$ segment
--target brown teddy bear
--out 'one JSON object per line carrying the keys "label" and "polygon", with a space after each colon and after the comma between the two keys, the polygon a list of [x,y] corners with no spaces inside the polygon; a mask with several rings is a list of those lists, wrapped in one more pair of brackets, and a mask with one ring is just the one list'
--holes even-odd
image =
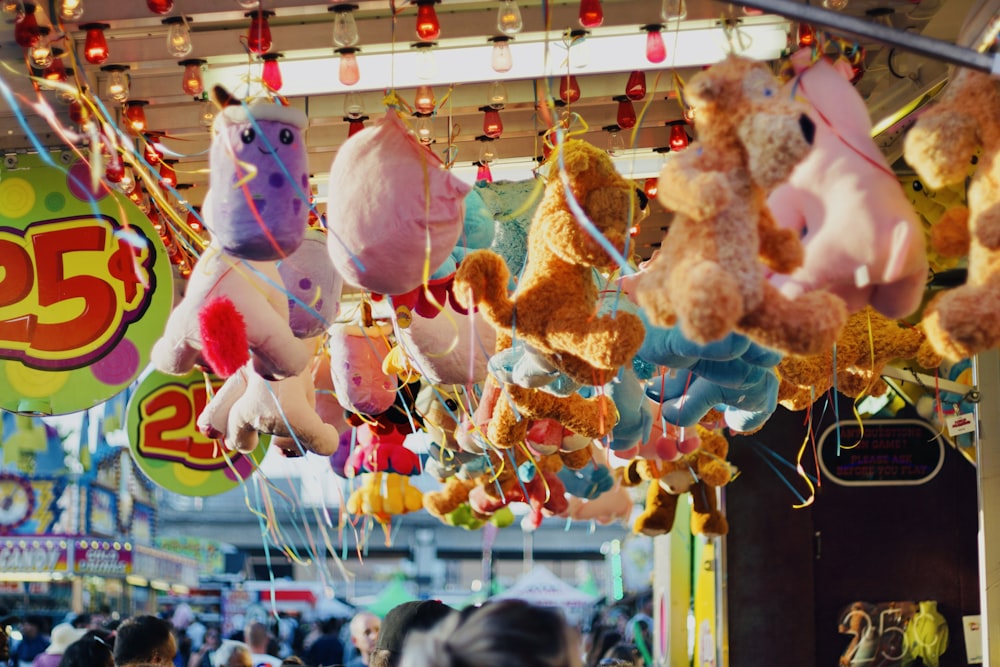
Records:
{"label": "brown teddy bear", "polygon": [[1000,345],[1000,273],[997,269],[1000,258],[1000,162],[996,151],[1000,150],[1000,79],[987,73],[959,69],[941,101],[921,116],[905,138],[904,157],[926,185],[934,189],[962,182],[966,178],[969,161],[980,147],[979,166],[968,185],[968,276],[965,284],[936,296],[925,309],[923,323],[932,346],[943,356],[954,361]]}
{"label": "brown teddy bear", "polygon": [[718,507],[715,489],[728,483],[732,478],[732,469],[726,460],[728,452],[728,442],[722,434],[697,425],[700,446],[690,453],[682,455],[672,461],[636,459],[630,462],[623,473],[623,484],[633,486],[650,479],[644,511],[637,518],[633,526],[633,532],[653,536],[669,533],[674,523],[679,494],[691,492],[693,504],[692,510],[691,533],[709,536],[720,536],[728,533],[728,522]]}
{"label": "brown teddy bear", "polygon": [[[870,306],[851,315],[836,342],[836,367],[837,391],[854,399],[865,395],[882,396],[889,388],[881,378],[883,368],[895,359],[915,359],[922,368],[936,368],[942,360],[931,350],[921,329],[886,317]],[[808,356],[788,355],[776,366],[780,382],[778,396],[779,403],[790,410],[801,410],[808,407],[832,386],[834,371],[834,349]]]}
{"label": "brown teddy bear", "polygon": [[[634,186],[617,172],[607,153],[581,140],[568,139],[558,147],[566,173],[552,164],[543,198],[536,210],[528,236],[528,259],[514,294],[508,297],[509,270],[500,255],[484,249],[469,254],[460,264],[455,277],[454,294],[464,306],[477,306],[500,335],[515,336],[554,367],[581,384],[600,386],[610,380],[621,366],[632,359],[645,337],[643,326],[638,316],[625,312],[598,316],[598,291],[592,271],[617,269],[616,263],[602,245],[585,230],[570,209],[563,183],[564,175],[575,198],[603,237],[621,253],[628,238],[630,211],[637,211]],[[606,417],[614,414],[613,403],[604,396],[581,403],[578,397],[555,401],[533,389],[522,391],[518,388],[511,391],[515,404],[533,418],[551,417],[559,420],[572,415],[583,415],[582,424],[564,423],[575,432],[593,437],[603,436],[614,422]]]}
{"label": "brown teddy bear", "polygon": [[638,301],[655,325],[668,326],[679,320],[684,336],[701,344],[721,339],[735,328],[764,345],[790,353],[813,354],[830,346],[847,318],[843,300],[822,290],[788,299],[767,280],[765,267],[786,274],[803,263],[803,248],[794,231],[778,228],[765,203],[768,192],[788,178],[795,165],[808,153],[815,127],[800,105],[779,97],[780,85],[765,64],[732,55],[725,60],[693,76],[685,89],[685,99],[693,108],[699,142],[682,152],[669,157],[659,177],[658,200],[675,214],[661,248],[638,279]]}

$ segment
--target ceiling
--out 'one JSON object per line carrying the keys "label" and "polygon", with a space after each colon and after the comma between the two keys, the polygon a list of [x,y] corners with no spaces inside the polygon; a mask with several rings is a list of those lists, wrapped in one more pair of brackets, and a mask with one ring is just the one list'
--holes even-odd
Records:
{"label": "ceiling", "polygon": [[[179,159],[175,167],[185,200],[199,205],[207,182],[208,131],[199,121],[203,104],[182,91],[180,59],[169,56],[166,47],[167,26],[140,1],[84,0],[84,16],[79,22],[52,26],[51,36],[76,52],[77,82],[99,96],[113,121],[120,121],[121,107],[105,97],[106,72],[82,59],[84,22],[106,22],[110,56],[106,64],[128,65],[131,78],[131,100],[147,100],[148,129],[164,133],[160,141],[167,155]],[[295,60],[330,56],[327,62],[313,61],[311,76],[318,82],[329,81],[328,90],[288,99],[307,113],[310,167],[320,194],[325,193],[325,174],[348,129],[344,116],[344,87],[337,83],[337,60],[333,55],[331,3],[296,0],[265,0],[261,7],[271,11],[272,50],[284,54],[280,63],[290,68]],[[893,160],[899,155],[898,140],[907,124],[905,110],[940,86],[946,78],[946,64],[870,43],[864,45],[866,73],[856,86],[868,102],[874,120],[888,119],[877,141]],[[660,21],[660,0],[603,0],[604,24],[592,32],[591,68],[574,69],[582,95],[571,107],[588,124],[587,140],[606,147],[610,136],[600,128],[616,124],[617,104],[612,98],[623,93],[629,71],[591,73],[610,62],[611,54],[601,52],[596,38],[606,34],[634,35],[636,51],[641,54],[645,38],[640,26]],[[236,0],[177,0],[169,16],[188,16],[194,49],[185,57],[203,59],[206,82],[236,64],[255,72],[244,46],[249,20]],[[0,54],[6,67],[0,76],[18,97],[17,111],[25,117],[21,123],[10,104],[0,104],[0,152],[33,151],[28,132],[44,147],[63,148],[66,143],[32,103],[42,98],[56,110],[59,122],[71,127],[65,105],[56,101],[55,92],[33,90],[21,48],[14,43],[10,28],[1,35]],[[436,85],[435,151],[445,150],[450,124],[456,167],[467,169],[480,155],[484,103],[497,74],[485,66],[480,75],[467,76],[449,92],[449,85]],[[971,41],[960,33],[967,15],[984,15],[982,5],[999,5],[998,0],[848,0],[844,12],[951,42]],[[496,24],[500,0],[442,0],[436,7],[442,31],[436,47],[439,73],[467,71],[453,47],[483,44],[498,32]],[[412,54],[416,6],[398,1],[395,21],[387,0],[355,0],[361,54]],[[535,110],[539,89],[536,80],[507,80],[508,103],[501,113],[505,131],[495,145],[502,163],[517,157],[525,161],[541,153],[538,135],[546,126]],[[649,64],[646,83],[651,94],[635,105],[641,120],[638,131],[622,135],[644,156],[653,156],[651,149],[667,145],[668,123],[681,118],[681,109],[674,96],[671,72]],[[551,31],[545,32],[542,4],[537,0],[520,0],[524,26],[514,43],[548,35],[553,60],[563,58],[563,30],[578,29],[579,0],[549,2]],[[746,17],[739,7],[709,0],[689,0],[684,28],[728,20],[776,22],[777,18]],[[361,79],[352,89],[360,92],[368,117],[378,118],[382,108],[384,72],[365,73],[363,61]],[[660,239],[667,217],[655,208],[638,241],[640,253],[647,254]],[[59,0],[44,0],[38,11],[39,23],[50,24]],[[396,81],[400,97],[412,104],[415,81]],[[670,28],[662,33],[670,51]],[[692,69],[677,71],[681,78],[689,77]]]}

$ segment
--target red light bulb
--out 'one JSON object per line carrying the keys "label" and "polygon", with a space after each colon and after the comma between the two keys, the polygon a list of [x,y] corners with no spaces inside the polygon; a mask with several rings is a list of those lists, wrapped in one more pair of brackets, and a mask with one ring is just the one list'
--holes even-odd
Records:
{"label": "red light bulb", "polygon": [[669,144],[671,151],[681,151],[688,147],[690,140],[685,130],[685,123],[681,122],[673,122],[670,125]]}
{"label": "red light bulb", "polygon": [[476,179],[477,182],[493,183],[493,178],[488,163],[476,163],[478,164]]}
{"label": "red light bulb", "polygon": [[418,0],[418,6],[416,22],[416,34],[421,41],[432,41],[437,39],[440,35],[440,24],[434,6],[436,0]]}
{"label": "red light bulb", "polygon": [[658,179],[654,177],[650,178],[647,178],[644,183],[644,194],[651,200],[655,199],[658,189]]}
{"label": "red light bulb", "polygon": [[661,63],[666,59],[667,53],[661,31],[661,26],[657,25],[653,25],[644,27],[647,31],[646,50],[646,58],[651,63]]}
{"label": "red light bulb", "polygon": [[581,92],[575,76],[571,75],[566,75],[560,80],[559,96],[562,101],[568,104],[575,102],[580,99]]}
{"label": "red light bulb", "polygon": [[177,183],[177,178],[176,173],[171,163],[174,161],[163,160],[159,169],[159,175],[161,183],[172,188],[176,187]]}
{"label": "red light bulb", "polygon": [[630,73],[625,90],[625,94],[630,100],[637,101],[642,100],[646,94],[646,80],[644,72],[637,70]]}
{"label": "red light bulb", "polygon": [[126,129],[136,135],[141,134],[145,131],[147,123],[144,107],[148,102],[142,101],[131,101],[125,105],[124,115],[126,122]]}
{"label": "red light bulb", "polygon": [[815,29],[812,25],[804,23],[799,23],[798,28],[798,44],[800,48],[810,48],[816,45],[816,41],[817,39]]}
{"label": "red light bulb", "polygon": [[82,125],[87,118],[87,115],[82,104],[79,100],[75,100],[70,103],[68,111],[70,120],[77,125]]}
{"label": "red light bulb", "polygon": [[201,68],[206,62],[200,59],[181,60],[178,64],[184,68],[182,79],[182,90],[187,94],[193,97],[199,96],[204,90],[204,86]]}
{"label": "red light bulb", "polygon": [[581,0],[579,10],[579,22],[581,26],[588,29],[598,27],[603,25],[604,15],[600,0]]}
{"label": "red light bulb", "polygon": [[618,102],[617,118],[616,118],[618,126],[623,129],[631,129],[636,125],[637,119],[636,113],[633,105],[631,99],[625,96],[613,98]]}
{"label": "red light bulb", "polygon": [[162,154],[153,143],[154,137],[150,137],[145,144],[144,149],[144,158],[149,165],[154,166],[161,163],[162,158]]}
{"label": "red light bulb", "polygon": [[189,210],[186,219],[186,223],[189,227],[189,228],[198,233],[199,233],[203,230],[203,226],[196,213],[194,210]]}
{"label": "red light bulb", "polygon": [[262,76],[262,81],[268,89],[275,92],[279,91],[283,85],[283,79],[278,60],[284,54],[278,53],[268,53],[261,57],[264,61]]}
{"label": "red light bulb", "polygon": [[168,14],[172,11],[174,4],[173,0],[146,0],[146,3],[149,10],[155,14],[164,15]]}
{"label": "red light bulb", "polygon": [[84,48],[84,56],[88,63],[95,64],[102,64],[108,60],[109,54],[108,44],[105,37],[104,31],[110,27],[108,24],[98,23],[89,23],[80,27],[87,32],[86,33]]}
{"label": "red light bulb", "polygon": [[244,15],[252,19],[247,34],[247,48],[253,53],[257,55],[261,55],[269,51],[272,45],[272,38],[268,20],[269,17],[274,15],[274,12],[263,10],[256,10]]}
{"label": "red light bulb", "polygon": [[104,175],[108,181],[112,183],[120,183],[123,179],[125,175],[125,168],[123,162],[117,159],[109,162]]}
{"label": "red light bulb", "polygon": [[357,119],[349,119],[348,138],[359,132],[364,129],[364,118]]}
{"label": "red light bulb", "polygon": [[14,29],[14,37],[17,44],[25,48],[30,48],[34,46],[39,42],[41,35],[35,14],[36,6],[31,3],[24,3],[24,14],[15,22]]}
{"label": "red light bulb", "polygon": [[63,61],[61,57],[54,57],[50,65],[45,68],[42,75],[45,80],[56,82],[61,82],[65,83],[67,80],[67,73]]}
{"label": "red light bulb", "polygon": [[483,107],[479,110],[484,111],[483,132],[486,136],[496,140],[501,137],[503,130],[503,124],[498,110],[490,107]]}

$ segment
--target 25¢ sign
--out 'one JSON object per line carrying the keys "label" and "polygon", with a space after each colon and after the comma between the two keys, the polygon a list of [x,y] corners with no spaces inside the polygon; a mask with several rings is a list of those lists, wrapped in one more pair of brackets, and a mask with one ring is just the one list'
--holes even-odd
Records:
{"label": "25\u00a2 sign", "polygon": [[[209,391],[203,373],[196,371],[180,378],[150,370],[131,397],[127,411],[127,430],[133,459],[150,479],[167,490],[187,496],[211,496],[230,490],[249,477],[263,458],[270,436],[262,435],[258,446],[250,456],[228,451],[221,442],[205,437],[197,428],[196,419],[209,401]],[[209,376],[213,392],[222,386],[222,380],[214,376]]]}
{"label": "25\u00a2 sign", "polygon": [[172,303],[172,274],[167,254],[147,217],[128,198],[102,190],[96,194],[89,192],[89,166],[80,161],[65,171],[43,164],[39,156],[23,156],[16,170],[5,170],[0,179],[0,408],[15,412],[42,414],[62,414],[83,410],[103,402],[129,385],[147,363],[150,347],[163,331]]}

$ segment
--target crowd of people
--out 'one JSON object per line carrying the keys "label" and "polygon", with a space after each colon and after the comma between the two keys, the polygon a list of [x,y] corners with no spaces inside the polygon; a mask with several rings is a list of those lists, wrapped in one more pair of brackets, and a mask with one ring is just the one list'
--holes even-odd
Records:
{"label": "crowd of people", "polygon": [[646,667],[642,655],[629,644],[591,645],[587,656],[579,634],[556,609],[536,606],[520,600],[501,600],[458,611],[436,600],[406,602],[389,611],[383,620],[369,612],[359,612],[344,628],[338,619],[323,620],[293,643],[294,652],[279,649],[280,629],[255,620],[230,637],[222,637],[218,629],[191,619],[142,615],[121,620],[85,614],[47,630],[43,617],[28,615],[21,619],[8,617],[0,622],[17,629],[12,643],[6,633],[0,632],[0,667],[286,667],[294,665],[317,667],[618,667]]}

